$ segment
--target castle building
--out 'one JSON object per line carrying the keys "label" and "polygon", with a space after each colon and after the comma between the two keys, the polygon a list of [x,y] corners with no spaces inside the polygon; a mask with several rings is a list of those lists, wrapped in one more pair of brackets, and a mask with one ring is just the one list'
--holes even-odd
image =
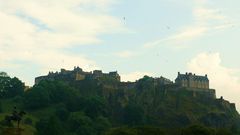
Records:
{"label": "castle building", "polygon": [[179,72],[178,71],[178,75],[176,79],[175,78],[175,83],[178,85],[183,86],[181,87],[194,88],[205,89],[209,89],[209,80],[207,75],[203,76],[196,75],[191,73],[182,74]]}
{"label": "castle building", "polygon": [[171,80],[161,76],[160,78],[155,78],[154,81],[154,85],[172,85],[173,83]]}
{"label": "castle building", "polygon": [[60,70],[62,71],[53,73],[54,72],[49,72],[49,74],[45,76],[36,77],[35,80],[35,84],[38,84],[40,81],[45,80],[53,81],[56,80],[76,81],[80,81],[85,79],[88,78],[95,79],[99,79],[103,77],[106,77],[114,79],[118,81],[120,81],[120,76],[117,72],[117,71],[114,72],[104,73],[100,70],[95,70],[92,72],[86,72],[82,70],[82,69],[78,67],[74,67],[74,70],[68,70],[62,69]]}

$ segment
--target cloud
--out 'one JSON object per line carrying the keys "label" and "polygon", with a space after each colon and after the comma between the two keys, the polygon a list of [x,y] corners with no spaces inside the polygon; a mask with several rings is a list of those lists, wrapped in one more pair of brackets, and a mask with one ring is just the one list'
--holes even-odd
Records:
{"label": "cloud", "polygon": [[144,72],[137,71],[133,72],[125,74],[121,74],[121,80],[127,82],[127,81],[131,81],[132,82],[137,80],[145,76],[146,75],[151,76],[152,74],[153,73]]}
{"label": "cloud", "polygon": [[219,12],[221,11],[216,9],[212,9],[201,7],[197,7],[199,8],[195,8],[193,11],[193,15],[194,14],[196,20],[199,21],[204,22],[210,20],[226,20],[226,16],[224,16]]}
{"label": "cloud", "polygon": [[128,58],[132,57],[136,55],[137,54],[131,51],[127,50],[125,51],[123,51],[115,53],[116,56],[122,58]]}
{"label": "cloud", "polygon": [[229,68],[222,65],[222,61],[219,53],[200,53],[195,57],[190,60],[187,65],[189,71],[196,72],[194,73],[201,74],[208,74],[208,76],[210,80],[210,87],[216,89],[217,95],[218,97],[222,96],[226,99],[236,103],[237,105],[238,110],[240,110],[240,97],[239,99],[240,91],[240,76],[236,75],[240,73],[240,69]]}
{"label": "cloud", "polygon": [[174,48],[184,48],[188,46],[189,42],[207,35],[217,31],[222,30],[229,28],[230,28],[235,25],[235,24],[232,19],[229,18],[223,14],[221,12],[219,9],[216,9],[207,7],[208,2],[206,1],[208,0],[195,0],[195,5],[193,6],[192,13],[192,24],[186,25],[188,26],[183,26],[173,34],[168,36],[164,38],[161,38],[157,40],[145,43],[143,46],[145,48],[154,47],[164,45],[169,45]]}
{"label": "cloud", "polygon": [[[207,30],[207,28],[205,27],[188,27],[186,28],[178,33],[178,34],[167,37],[168,38],[158,40],[144,44],[144,47],[147,48],[157,46],[162,44],[160,43],[170,42],[174,44],[175,45],[177,44],[178,45],[183,43],[187,41],[193,40],[203,35]],[[183,46],[175,46],[178,47],[185,47]]]}
{"label": "cloud", "polygon": [[197,4],[206,4],[208,0],[195,0],[193,1]]}
{"label": "cloud", "polygon": [[[103,42],[99,37],[99,35],[125,32],[126,28],[121,23],[119,19],[109,15],[109,10],[116,1],[114,0],[60,0],[62,1],[54,0],[40,0],[42,1],[34,0],[21,0],[17,1],[11,0],[6,1],[4,0],[0,0],[0,16],[1,20],[0,25],[0,66],[6,71],[10,67],[15,69],[13,74],[19,74],[19,68],[25,66],[26,63],[32,63],[32,65],[28,65],[26,66],[38,65],[42,70],[31,68],[41,74],[49,70],[63,67],[64,68],[70,68],[76,65],[82,66],[85,70],[90,70],[98,67],[95,62],[80,54],[70,55],[62,50],[69,47],[73,47],[83,45],[97,44]],[[31,85],[32,80],[24,80]]]}
{"label": "cloud", "polygon": [[[1,18],[4,17],[4,22],[1,22],[2,29],[4,33],[9,33],[11,36],[16,31],[18,32],[14,35],[25,32],[26,38],[31,37],[33,43],[41,42],[41,46],[50,47],[68,47],[69,45],[97,43],[101,41],[96,37],[100,34],[107,33],[111,33],[123,30],[123,28],[117,18],[112,17],[99,9],[98,12],[88,12],[88,9],[81,9],[82,6],[93,6],[93,8],[99,7],[98,4],[102,5],[98,1],[92,0],[86,0],[66,1],[66,3],[57,1],[53,2],[32,0],[33,1],[28,0],[23,2],[19,1],[18,2],[11,0],[7,1],[0,1],[4,8],[2,8],[1,13]],[[108,1],[101,0],[103,3]],[[21,31],[17,31],[19,27]],[[14,38],[16,40],[22,40]]]}

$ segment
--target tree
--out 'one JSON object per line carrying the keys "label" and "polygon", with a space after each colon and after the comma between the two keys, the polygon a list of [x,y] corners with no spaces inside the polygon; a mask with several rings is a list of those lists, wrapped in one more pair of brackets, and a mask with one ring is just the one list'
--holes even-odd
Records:
{"label": "tree", "polygon": [[199,125],[195,125],[188,127],[182,130],[182,134],[180,135],[215,135],[215,131],[213,129],[209,128]]}
{"label": "tree", "polygon": [[143,120],[144,114],[143,109],[139,106],[134,104],[131,104],[127,105],[124,109],[124,120],[125,124],[133,126],[139,125],[143,124]]}
{"label": "tree", "polygon": [[35,134],[40,135],[59,135],[64,134],[64,131],[61,123],[57,117],[53,116],[49,117],[51,118],[45,119],[39,119],[41,120],[37,122],[36,125],[37,133]]}
{"label": "tree", "polygon": [[101,116],[97,118],[96,118],[94,122],[94,127],[97,132],[98,135],[100,135],[104,133],[106,131],[111,127],[111,124],[107,118]]}
{"label": "tree", "polygon": [[24,83],[23,83],[17,78],[15,77],[10,80],[10,84],[7,88],[7,97],[14,97],[18,95],[22,95],[24,92],[24,87],[25,89]]}
{"label": "tree", "polygon": [[106,135],[165,135],[165,132],[161,129],[156,127],[146,126],[142,126],[138,127],[130,128],[124,127],[112,129],[107,132],[106,131]]}
{"label": "tree", "polygon": [[240,119],[237,120],[239,121],[234,122],[232,126],[231,127],[231,131],[235,134],[240,134]]}
{"label": "tree", "polygon": [[85,98],[81,97],[74,97],[70,99],[66,101],[65,100],[66,107],[69,111],[73,112],[82,111],[83,109],[83,107],[85,103]]}
{"label": "tree", "polygon": [[221,128],[222,129],[218,129],[216,135],[232,135],[232,133],[229,129],[225,129]]}
{"label": "tree", "polygon": [[3,74],[5,73],[1,73],[4,75],[0,75],[0,96],[5,98],[9,98],[14,97],[18,95],[20,95],[21,96],[24,92],[24,87],[25,89],[24,83],[19,80],[19,79],[15,77],[13,78],[8,77],[10,76]]}
{"label": "tree", "polygon": [[129,128],[117,128],[113,129],[109,130],[111,131],[106,132],[106,135],[137,135],[137,131]]}
{"label": "tree", "polygon": [[2,76],[0,76],[0,96],[4,98],[6,97],[7,93],[7,87],[11,86],[10,85],[11,78],[7,76],[8,77]]}
{"label": "tree", "polygon": [[1,100],[0,102],[0,113],[2,113],[3,112]]}
{"label": "tree", "polygon": [[204,124],[205,125],[218,128],[220,127],[224,127],[228,124],[228,120],[230,119],[229,115],[227,113],[217,112],[212,112],[208,113],[200,119]]}
{"label": "tree", "polygon": [[24,104],[27,109],[37,109],[43,107],[47,107],[45,106],[49,105],[50,100],[48,91],[44,88],[40,86],[34,86],[34,87],[26,92],[25,91],[24,98]]}
{"label": "tree", "polygon": [[70,113],[63,105],[62,107],[58,107],[55,112],[56,116],[62,121],[66,121],[68,118],[70,114]]}
{"label": "tree", "polygon": [[66,102],[67,101],[78,96],[78,94],[77,90],[71,87],[67,84],[63,82],[59,81],[55,81],[51,82],[45,82],[43,83],[43,87],[49,92],[49,96],[52,103]]}
{"label": "tree", "polygon": [[104,116],[108,112],[107,109],[106,104],[103,98],[97,97],[99,96],[95,96],[93,97],[87,98],[86,103],[85,101],[84,108],[86,109],[84,109],[87,115],[92,118],[95,118],[102,115]]}
{"label": "tree", "polygon": [[156,127],[146,126],[143,126],[134,128],[137,132],[137,135],[165,135],[165,132],[161,129]]}
{"label": "tree", "polygon": [[5,72],[0,72],[0,77],[9,77],[9,75]]}
{"label": "tree", "polygon": [[91,118],[87,116],[82,112],[75,112],[71,114],[68,121],[69,130],[72,132],[76,133],[80,135],[96,135],[96,131],[93,127],[93,123]]}

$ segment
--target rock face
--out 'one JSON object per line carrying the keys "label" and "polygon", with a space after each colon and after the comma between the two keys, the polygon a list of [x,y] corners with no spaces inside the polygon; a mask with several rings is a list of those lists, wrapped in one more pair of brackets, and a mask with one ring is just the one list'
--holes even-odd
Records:
{"label": "rock face", "polygon": [[[158,125],[162,127],[182,127],[196,123],[200,123],[212,127],[220,128],[223,127],[229,127],[235,122],[239,121],[239,115],[235,108],[235,104],[229,102],[223,99],[224,98],[217,99],[215,94],[215,90],[211,89],[202,89],[196,88],[182,87],[177,85],[169,84],[164,85],[155,83],[154,78],[149,77],[145,77],[132,84],[131,82],[131,87],[115,87],[110,90],[110,89],[103,88],[103,96],[107,99],[114,105],[119,104],[124,108],[130,104],[133,104],[141,108],[142,108],[146,120],[146,124]],[[113,111],[114,115],[119,115],[118,112]],[[114,100],[112,100],[114,96]]]}
{"label": "rock face", "polygon": [[135,82],[120,82],[120,76],[115,72],[111,72],[106,74],[101,71],[97,70],[88,73],[79,68],[76,68],[72,71],[63,70],[59,73],[51,73],[47,76],[36,78],[36,84],[42,80],[56,80],[67,81],[70,85],[75,87],[80,90],[83,95],[91,96],[93,93],[104,98],[108,104],[108,108],[111,110],[109,116],[116,125],[122,122],[126,117],[124,113],[124,109],[129,106],[134,106],[133,108],[138,108],[139,112],[135,110],[138,116],[143,116],[142,120],[144,124],[161,126],[162,127],[182,127],[196,123],[200,123],[212,127],[231,127],[232,123],[239,122],[240,117],[236,109],[234,104],[227,101],[222,98],[218,99],[216,97],[216,91],[213,89],[209,89],[209,81],[207,76],[197,76],[193,74],[189,74],[183,75],[179,73],[175,84],[170,80],[163,77],[155,78],[145,76]]}
{"label": "rock face", "polygon": [[[104,73],[100,70],[95,70],[92,72],[86,72],[82,70],[82,69],[78,67],[74,67],[74,69],[72,70],[68,70],[62,69],[60,70],[62,71],[53,73],[54,72],[49,72],[49,74],[45,76],[40,76],[35,78],[35,84],[37,84],[41,81],[45,80],[52,81],[58,80],[65,81],[71,81],[69,82],[78,81],[82,81],[87,79],[96,80],[114,80],[118,82],[120,86],[123,86],[127,88],[131,88],[135,82],[121,82],[120,79],[121,78],[117,71],[114,72]],[[153,86],[155,87],[159,87],[166,86],[170,88],[172,87],[174,91],[175,89],[176,91],[176,87],[183,87],[190,91],[194,91],[198,93],[201,92],[201,93],[205,93],[206,96],[209,96],[214,98],[216,96],[215,91],[214,89],[210,89],[209,86],[209,80],[207,76],[208,75],[202,76],[197,75],[190,73],[182,74],[178,71],[178,75],[176,79],[175,78],[175,83],[169,79],[166,78],[161,76],[162,77],[156,78],[152,78],[153,83],[154,82]]]}

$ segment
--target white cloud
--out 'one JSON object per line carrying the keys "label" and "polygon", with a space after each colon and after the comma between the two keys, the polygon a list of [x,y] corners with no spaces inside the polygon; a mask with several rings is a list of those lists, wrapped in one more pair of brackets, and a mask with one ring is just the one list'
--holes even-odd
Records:
{"label": "white cloud", "polygon": [[198,4],[206,4],[207,2],[207,0],[195,0],[195,3]]}
{"label": "white cloud", "polygon": [[[83,44],[88,44],[95,43],[99,42],[98,35],[104,33],[115,32],[123,30],[123,28],[117,18],[108,15],[103,11],[92,12],[88,11],[90,9],[82,10],[78,11],[77,9],[84,5],[93,6],[93,8],[97,8],[99,3],[101,5],[98,1],[92,0],[85,0],[67,1],[66,3],[57,1],[53,2],[32,0],[28,0],[23,2],[19,1],[18,2],[11,0],[7,1],[0,1],[4,8],[1,8],[1,17],[4,22],[1,22],[1,29],[3,33],[9,33],[10,36],[14,34],[14,35],[26,33],[26,38],[31,37],[33,43],[40,42],[42,46],[62,47],[66,47],[70,45]],[[37,22],[48,28],[42,30],[41,26],[37,25]],[[16,40],[22,42],[27,41],[14,38]],[[109,1],[102,0],[103,3]]]}
{"label": "white cloud", "polygon": [[240,91],[240,77],[236,74],[240,73],[240,69],[236,69],[230,68],[223,66],[221,62],[221,58],[219,53],[200,53],[202,54],[198,54],[195,58],[191,59],[187,65],[189,71],[196,72],[194,73],[201,74],[208,74],[208,76],[210,80],[210,87],[216,89],[216,92],[218,97],[222,96],[226,99],[231,101],[237,103],[237,107],[239,111],[240,109],[240,97],[239,99]]}
{"label": "white cloud", "polygon": [[127,50],[125,51],[123,51],[115,53],[116,56],[122,58],[128,58],[132,57],[136,55],[137,54],[131,51]]}
{"label": "white cloud", "polygon": [[202,7],[198,7],[200,8],[195,8],[193,11],[193,13],[197,21],[201,21],[204,22],[210,20],[226,20],[226,17],[221,14],[220,15],[220,11],[215,9],[210,9]]}
{"label": "white cloud", "polygon": [[149,42],[144,44],[144,48],[155,47],[155,46],[164,45],[169,45],[174,48],[183,48],[187,47],[186,44],[189,44],[190,41],[206,36],[210,33],[215,32],[218,30],[223,30],[232,27],[234,24],[232,20],[220,12],[220,10],[212,8],[207,7],[208,2],[206,1],[208,0],[195,0],[195,5],[193,6],[192,13],[193,18],[191,19],[193,20],[192,24],[185,26],[184,26],[177,31],[173,34],[155,41]]}
{"label": "white cloud", "polygon": [[[115,0],[60,0],[62,1],[54,0],[40,0],[42,1],[34,0],[21,0],[17,1],[13,0],[0,0],[0,19],[1,17],[0,26],[0,64],[1,68],[9,69],[7,67],[14,67],[17,75],[20,71],[18,67],[22,67],[24,63],[16,63],[16,61],[24,61],[39,65],[43,70],[39,71],[42,73],[52,69],[62,68],[71,68],[77,64],[87,70],[90,70],[98,67],[95,62],[80,54],[76,55],[70,55],[62,52],[63,48],[72,47],[78,45],[85,45],[94,44],[102,42],[98,37],[99,35],[109,33],[123,32],[126,30],[118,19],[108,14],[108,9],[110,9],[112,4],[116,2]],[[28,84],[32,84],[32,80],[27,80]],[[37,68],[32,70],[38,70]]]}
{"label": "white cloud", "polygon": [[145,76],[146,75],[150,76],[153,74],[146,72],[142,72],[137,71],[133,72],[125,74],[121,74],[121,80],[127,82],[128,81],[132,81],[132,82],[137,80]]}
{"label": "white cloud", "polygon": [[170,42],[174,44],[175,45],[182,45],[180,46],[174,46],[177,47],[184,47],[186,46],[182,46],[184,42],[188,41],[193,40],[198,37],[203,35],[207,30],[207,28],[205,27],[186,27],[188,28],[184,28],[182,31],[181,30],[178,34],[167,37],[168,38],[158,40],[151,42],[145,44],[144,47],[147,48],[157,46],[162,44],[160,43],[169,42]]}

